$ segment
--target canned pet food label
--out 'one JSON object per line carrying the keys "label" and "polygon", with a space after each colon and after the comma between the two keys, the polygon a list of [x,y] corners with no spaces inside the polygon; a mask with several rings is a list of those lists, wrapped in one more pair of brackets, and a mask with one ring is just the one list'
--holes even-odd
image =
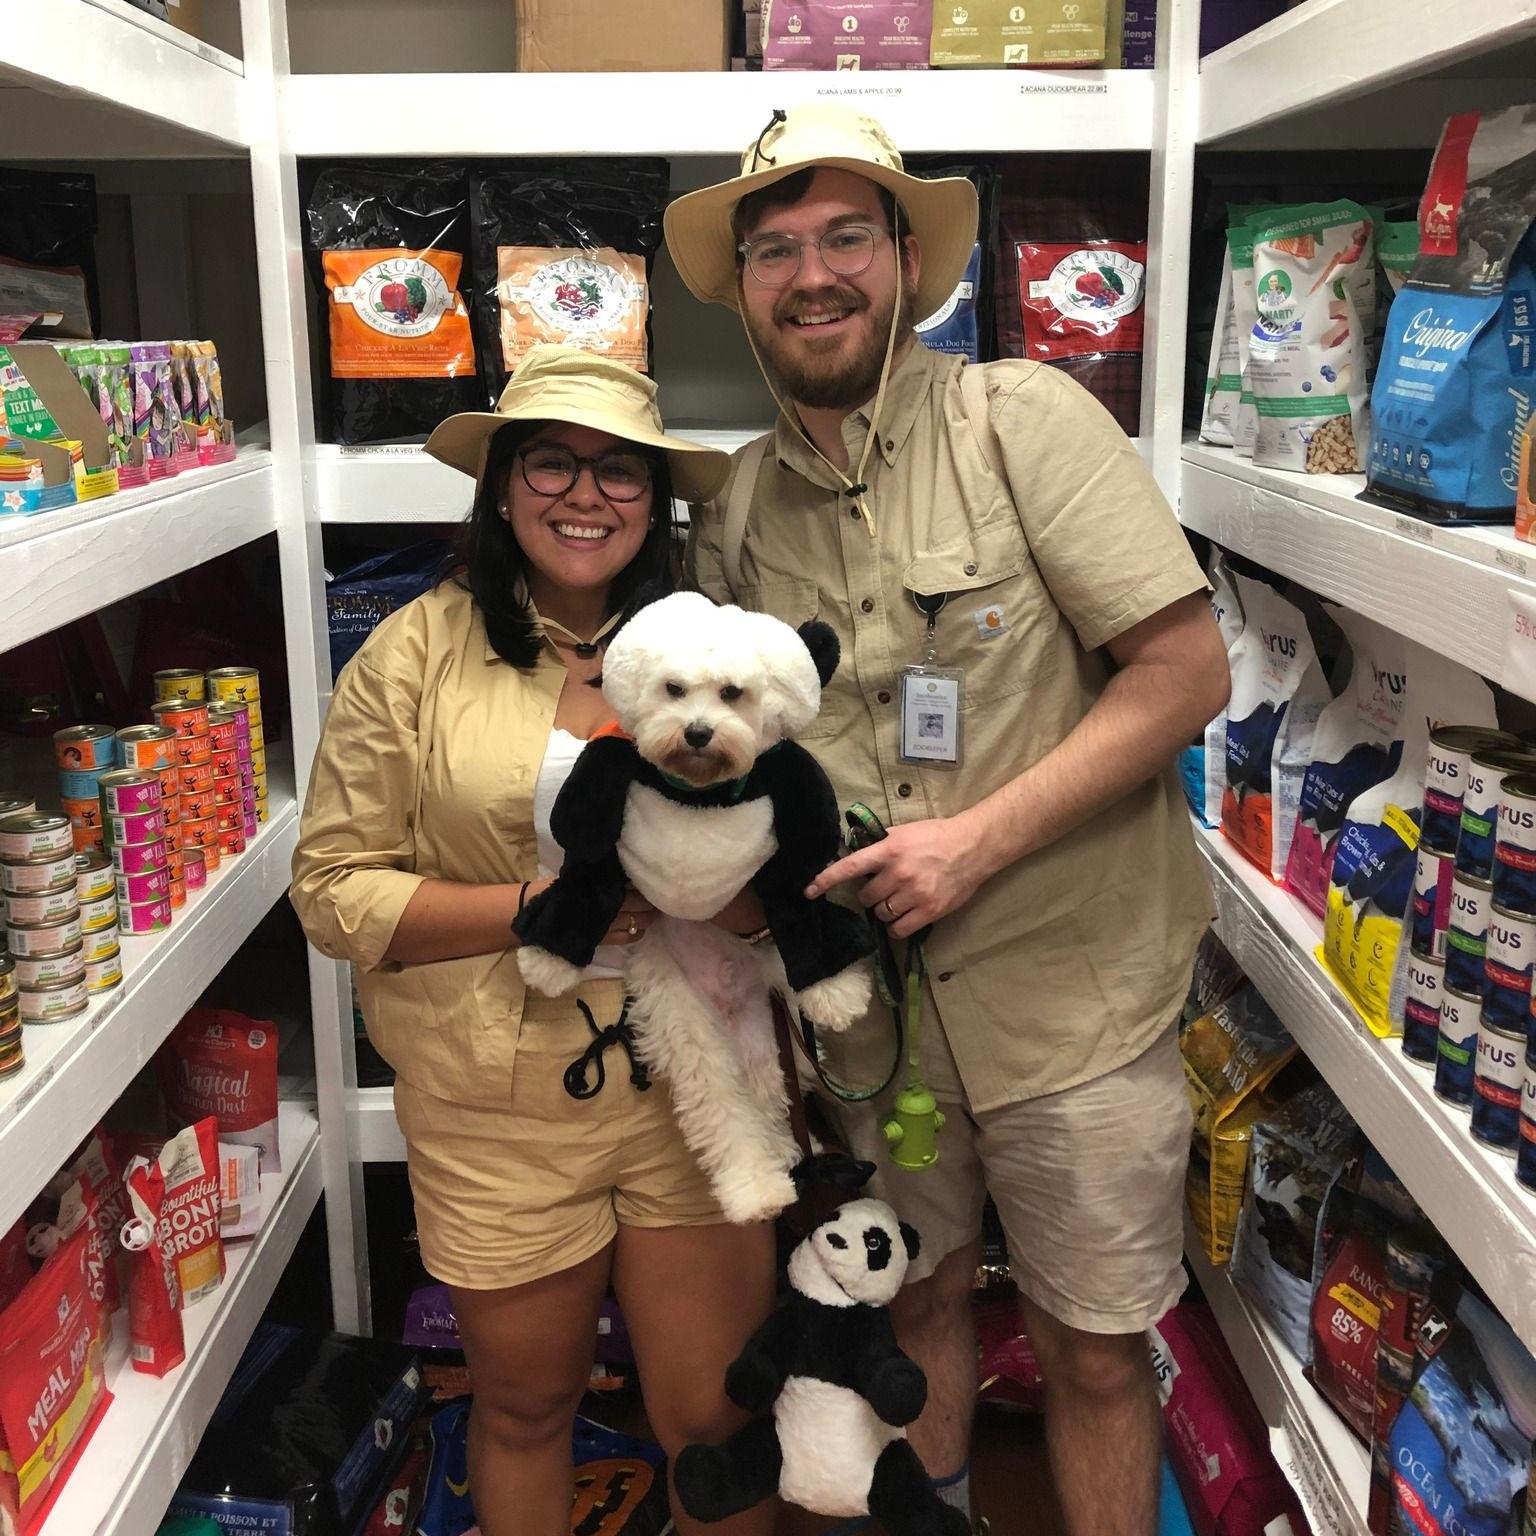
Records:
{"label": "canned pet food label", "polygon": [[166,841],[162,838],[149,842],[117,845],[110,850],[115,872],[123,876],[144,876],[167,868],[169,856]]}
{"label": "canned pet food label", "polygon": [[165,880],[166,894],[154,900],[120,907],[120,921],[127,933],[138,936],[159,932],[169,927],[172,920],[172,910],[169,900],[169,878]]}
{"label": "canned pet food label", "polygon": [[1501,906],[1525,914],[1536,915],[1536,775],[1523,774],[1508,779],[1502,789],[1500,825],[1496,836],[1494,877]]}
{"label": "canned pet food label", "polygon": [[85,1010],[89,1001],[82,972],[78,978],[44,986],[34,990],[22,989],[20,993],[22,1019],[24,1023],[35,1024],[51,1023],[74,1017]]}
{"label": "canned pet food label", "polygon": [[66,816],[50,814],[15,815],[0,822],[0,859],[7,861],[30,861],[73,854],[73,846],[70,821]]}
{"label": "canned pet food label", "polygon": [[1455,865],[1456,871],[1483,879],[1491,879],[1500,781],[1523,764],[1519,755],[1495,751],[1487,754],[1474,754],[1467,765]]}
{"label": "canned pet food label", "polygon": [[134,875],[119,873],[115,880],[115,892],[120,907],[140,905],[161,900],[168,894],[169,882],[169,872],[163,867]]}
{"label": "canned pet food label", "polygon": [[99,787],[101,778],[115,769],[105,769],[69,773],[61,772],[58,777],[59,789],[61,796],[73,799],[80,799],[92,796],[99,798]]}
{"label": "canned pet food label", "polygon": [[176,765],[154,770],[161,787],[161,801],[162,809],[179,795],[179,769]]}
{"label": "canned pet food label", "polygon": [[208,686],[214,699],[224,702],[231,701],[251,705],[260,698],[259,672],[255,669],[241,665],[214,669],[207,674]]}
{"label": "canned pet food label", "polygon": [[101,810],[98,794],[84,797],[61,796],[61,810],[74,827],[100,828],[101,824]]}
{"label": "canned pet food label", "polygon": [[30,925],[10,925],[7,930],[9,949],[13,958],[40,956],[59,953],[80,942],[82,933],[80,920],[77,916],[48,924]]}
{"label": "canned pet food label", "polygon": [[183,767],[206,766],[211,777],[211,740],[205,732],[194,736],[179,736],[177,742],[178,763]]}
{"label": "canned pet food label", "polygon": [[69,885],[33,894],[8,894],[4,897],[5,919],[8,924],[35,925],[57,922],[77,915],[81,909],[77,890],[72,881]]}
{"label": "canned pet food label", "polygon": [[221,854],[225,856],[236,856],[244,852],[247,845],[243,823],[226,829],[222,827],[219,833],[219,845]]}
{"label": "canned pet food label", "polygon": [[232,745],[226,748],[214,747],[211,754],[211,765],[214,782],[226,778],[235,778],[238,782],[240,765],[236,748]]}
{"label": "canned pet food label", "polygon": [[217,832],[215,831],[215,842],[202,846],[200,850],[203,856],[206,870],[210,875],[218,870],[222,862],[222,855],[217,840]]}
{"label": "canned pet food label", "polygon": [[200,849],[185,851],[183,877],[189,890],[203,889],[207,882],[207,866]]}
{"label": "canned pet food label", "polygon": [[[1528,1044],[1523,1078],[1516,1174],[1520,1182],[1530,1188],[1536,1188],[1536,1053]],[[1536,1511],[1536,1497],[1531,1505]]]}
{"label": "canned pet food label", "polygon": [[1445,951],[1445,933],[1449,923],[1451,891],[1454,868],[1452,858],[1421,844],[1418,851],[1412,905],[1411,949],[1418,955],[1443,959]]}
{"label": "canned pet food label", "polygon": [[1466,1108],[1472,1101],[1476,1046],[1480,1020],[1481,998],[1456,991],[1446,985],[1441,994],[1440,1034],[1437,1053],[1434,1088],[1436,1094],[1450,1102]]}
{"label": "canned pet food label", "polygon": [[197,669],[183,668],[157,670],[153,675],[155,702],[159,703],[179,700],[185,702],[202,703],[206,701],[207,694],[204,674]]}
{"label": "canned pet food label", "polygon": [[253,720],[249,723],[246,738],[249,748],[253,753],[264,749],[264,729],[259,722]]}
{"label": "canned pet food label", "polygon": [[1437,1056],[1444,971],[1444,961],[1410,952],[1407,963],[1407,974],[1403,1010],[1402,1050],[1409,1059],[1421,1064],[1433,1065]]}
{"label": "canned pet food label", "polygon": [[117,734],[118,756],[123,768],[151,771],[174,766],[176,762],[175,745],[175,731],[156,723],[123,728]]}
{"label": "canned pet food label", "polygon": [[1494,1029],[1485,1024],[1478,1036],[1471,1129],[1478,1139],[1501,1150],[1515,1152],[1519,1137],[1519,1116],[1525,1071],[1526,1040],[1523,1033],[1512,1034]]}
{"label": "canned pet food label", "polygon": [[13,862],[0,865],[0,889],[9,894],[36,893],[75,883],[75,853],[72,847],[61,855],[54,855],[28,862]]}
{"label": "canned pet food label", "polygon": [[152,810],[131,813],[108,815],[104,824],[109,849],[118,844],[140,844],[158,841],[164,837],[166,825],[163,809],[157,807]]}
{"label": "canned pet food label", "polygon": [[116,988],[123,981],[123,975],[120,949],[114,948],[112,952],[85,966],[85,985],[89,995],[99,995]]}
{"label": "canned pet food label", "polygon": [[258,823],[265,823],[269,818],[268,802],[264,799],[258,801],[257,816]]}
{"label": "canned pet food label", "polygon": [[248,845],[258,834],[262,818],[247,811],[242,828]]}
{"label": "canned pet food label", "polygon": [[116,765],[115,731],[108,725],[89,724],[72,727],[56,732],[53,737],[56,762],[59,769],[68,772],[96,769],[109,769]]}
{"label": "canned pet food label", "polygon": [[151,706],[154,723],[171,728],[180,740],[200,735],[206,737],[208,729],[208,711],[205,702],[174,699],[157,702]]}
{"label": "canned pet food label", "polygon": [[110,888],[105,896],[80,903],[79,914],[83,934],[89,934],[116,927],[117,921],[117,904],[115,892]]}
{"label": "canned pet food label", "polygon": [[1484,982],[1484,964],[1488,918],[1492,905],[1492,884],[1472,876],[1457,874],[1453,878],[1449,919],[1446,938],[1446,985],[1468,994],[1480,995]]}
{"label": "canned pet food label", "polygon": [[215,845],[217,840],[217,827],[211,814],[205,817],[184,820],[182,825],[184,850],[193,847],[199,847],[206,850]]}
{"label": "canned pet food label", "polygon": [[239,828],[243,825],[244,815],[243,807],[238,803],[232,804],[216,804],[214,814],[216,828],[221,832]]}
{"label": "canned pet food label", "polygon": [[1519,748],[1518,738],[1500,731],[1468,726],[1446,726],[1432,732],[1426,764],[1423,841],[1437,851],[1454,855],[1457,847],[1467,772],[1472,753],[1494,746]]}
{"label": "canned pet food label", "polygon": [[1532,963],[1536,955],[1536,920],[1509,913],[1495,903],[1490,911],[1485,960],[1485,986],[1483,1021],[1500,1030],[1524,1031],[1531,1007]]}
{"label": "canned pet food label", "polygon": [[242,786],[238,775],[223,778],[215,777],[212,782],[215,805],[237,805],[241,803]]}
{"label": "canned pet food label", "polygon": [[82,946],[78,944],[53,956],[21,957],[16,960],[16,976],[18,985],[23,992],[53,985],[78,980],[84,976],[85,965]]}
{"label": "canned pet food label", "polygon": [[191,764],[181,767],[178,771],[178,792],[182,795],[202,795],[212,792],[214,778],[211,760],[201,764]]}
{"label": "canned pet food label", "polygon": [[215,754],[235,751],[237,739],[236,721],[233,715],[221,707],[210,707],[209,730],[211,749]]}
{"label": "canned pet food label", "polygon": [[120,930],[116,919],[111,925],[83,935],[82,944],[85,962],[88,967],[119,950]]}
{"label": "canned pet food label", "polygon": [[75,857],[76,880],[79,897],[82,902],[94,900],[112,894],[114,872],[110,862],[104,854],[82,853]]}
{"label": "canned pet food label", "polygon": [[168,899],[173,911],[180,910],[185,907],[187,899],[187,887],[184,880],[173,877],[170,882],[168,890]]}
{"label": "canned pet food label", "polygon": [[27,798],[8,796],[0,798],[0,821],[16,816],[37,814],[37,807],[35,801]]}
{"label": "canned pet food label", "polygon": [[105,836],[100,826],[90,827],[75,824],[73,828],[72,844],[76,854],[104,852],[105,847]]}
{"label": "canned pet food label", "polygon": [[160,809],[163,796],[161,784],[157,772],[121,769],[104,775],[100,784],[100,795],[105,817]]}
{"label": "canned pet food label", "polygon": [[264,780],[267,772],[267,763],[266,754],[263,748],[254,748],[251,752],[249,762],[253,773]]}
{"label": "canned pet food label", "polygon": [[180,823],[167,823],[164,840],[169,854],[174,858],[180,852],[182,839]]}
{"label": "canned pet food label", "polygon": [[4,1011],[14,1000],[16,992],[15,965],[9,954],[0,954],[0,1012]]}

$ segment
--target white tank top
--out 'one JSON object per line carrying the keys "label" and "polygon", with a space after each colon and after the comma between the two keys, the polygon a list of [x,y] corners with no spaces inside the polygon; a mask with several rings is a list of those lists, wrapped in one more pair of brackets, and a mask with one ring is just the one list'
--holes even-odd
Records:
{"label": "white tank top", "polygon": [[[550,733],[535,785],[534,798],[534,817],[540,876],[557,875],[565,855],[551,832],[551,817],[555,800],[587,742],[561,728],[553,728]],[[620,946],[601,946],[595,951],[594,962],[582,972],[583,979],[609,979],[623,976],[624,948]]]}

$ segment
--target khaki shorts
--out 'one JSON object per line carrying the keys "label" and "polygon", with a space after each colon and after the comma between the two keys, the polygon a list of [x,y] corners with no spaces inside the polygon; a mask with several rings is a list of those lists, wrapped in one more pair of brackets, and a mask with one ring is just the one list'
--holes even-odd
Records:
{"label": "khaki shorts", "polygon": [[877,1163],[871,1190],[918,1230],[922,1246],[907,1281],[927,1278],[944,1257],[979,1238],[984,1197],[990,1191],[1002,1220],[1014,1279],[1027,1298],[1069,1327],[1100,1334],[1136,1334],[1157,1321],[1177,1300],[1185,1285],[1182,1263],[1183,1197],[1192,1123],[1174,1025],[1136,1060],[1104,1076],[1054,1094],[971,1115],[943,1030],[930,1004],[925,1007],[921,1052],[924,1077],[946,1117],[934,1166],[912,1171],[894,1165],[880,1128],[890,1112],[891,1091],[866,1106],[838,1105],[836,1117],[855,1154]]}
{"label": "khaki shorts", "polygon": [[[435,1279],[468,1289],[495,1289],[522,1284],[576,1265],[605,1249],[621,1225],[656,1228],[723,1222],[708,1182],[678,1132],[666,1088],[656,1083],[642,1093],[630,1081],[630,1060],[620,1046],[612,1045],[603,1056],[604,1087],[588,1100],[574,1099],[564,1089],[565,1070],[591,1045],[592,1035],[573,998],[547,999],[528,994],[518,1041],[510,1099],[506,1109],[464,1106],[423,1093],[402,1079],[395,1086],[395,1108],[404,1136],[423,1262]],[[618,1020],[623,1006],[622,982],[587,983],[579,990],[600,1029]],[[588,1067],[587,1082],[596,1082],[596,1068]]]}

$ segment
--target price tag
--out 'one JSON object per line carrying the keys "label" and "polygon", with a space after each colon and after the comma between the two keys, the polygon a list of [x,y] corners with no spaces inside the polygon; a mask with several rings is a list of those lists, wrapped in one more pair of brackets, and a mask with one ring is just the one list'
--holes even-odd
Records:
{"label": "price tag", "polygon": [[1505,687],[1527,699],[1536,701],[1536,597],[1516,589],[1507,589],[1508,621],[1505,642],[1502,682]]}

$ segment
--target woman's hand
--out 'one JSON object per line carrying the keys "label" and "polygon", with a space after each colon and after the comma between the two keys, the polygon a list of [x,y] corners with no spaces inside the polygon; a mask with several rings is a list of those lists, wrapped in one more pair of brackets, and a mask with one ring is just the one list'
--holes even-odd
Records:
{"label": "woman's hand", "polygon": [[631,886],[627,890],[622,905],[612,925],[601,941],[602,945],[626,945],[635,943],[645,932],[657,915],[656,909]]}

